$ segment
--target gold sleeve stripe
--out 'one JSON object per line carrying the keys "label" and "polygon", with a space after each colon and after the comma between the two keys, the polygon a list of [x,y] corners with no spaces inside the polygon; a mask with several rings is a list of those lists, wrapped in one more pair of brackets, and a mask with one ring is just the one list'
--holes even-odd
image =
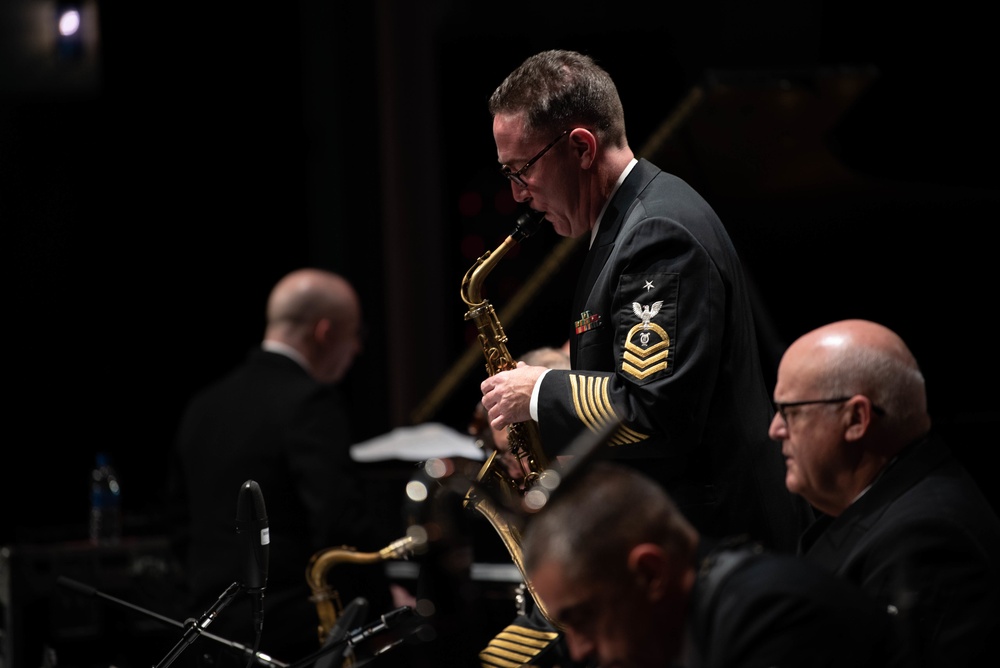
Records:
{"label": "gold sleeve stripe", "polygon": [[486,648],[480,652],[479,657],[483,668],[518,668],[527,664],[544,649],[558,638],[558,633],[513,625],[509,625],[502,632],[492,639]]}
{"label": "gold sleeve stripe", "polygon": [[601,415],[598,419],[602,427],[610,422],[618,422],[618,417],[615,413],[615,409],[611,407],[611,399],[608,393],[608,381],[611,379],[604,375],[603,377],[591,378],[588,381],[597,386],[591,394],[594,411]]}
{"label": "gold sleeve stripe", "polygon": [[639,442],[648,438],[648,435],[636,431],[624,425],[619,426],[618,430],[609,440],[609,445],[619,445]]}
{"label": "gold sleeve stripe", "polygon": [[511,626],[506,629],[496,637],[497,642],[502,643],[509,648],[514,648],[520,645],[538,649],[546,647],[550,642],[558,637],[557,633],[523,627]]}
{"label": "gold sleeve stripe", "polygon": [[[596,433],[610,423],[620,421],[611,403],[608,389],[609,377],[598,377],[569,374],[570,387],[575,411],[578,418],[590,431]],[[609,445],[618,445],[637,442],[647,439],[649,436],[621,424],[617,431],[609,440]]]}
{"label": "gold sleeve stripe", "polygon": [[600,388],[596,378],[590,377],[582,377],[584,388],[581,399],[578,403],[581,408],[577,411],[580,418],[591,430],[595,430],[599,429],[601,422],[600,412],[598,403]]}
{"label": "gold sleeve stripe", "polygon": [[589,429],[594,432],[600,431],[601,427],[609,421],[608,416],[615,420],[615,414],[608,397],[606,382],[600,383],[595,383],[596,378],[570,374],[569,377],[574,408],[578,418]]}

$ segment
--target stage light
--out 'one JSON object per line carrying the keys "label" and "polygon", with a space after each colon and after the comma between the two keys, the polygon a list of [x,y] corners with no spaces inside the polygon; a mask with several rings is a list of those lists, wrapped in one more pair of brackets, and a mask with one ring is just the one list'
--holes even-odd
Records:
{"label": "stage light", "polygon": [[72,7],[62,11],[58,19],[58,30],[60,35],[64,37],[70,37],[78,33],[80,26],[80,14],[79,9]]}
{"label": "stage light", "polygon": [[79,2],[58,2],[56,6],[56,52],[59,59],[72,60],[79,60],[83,55],[83,30],[81,6]]}

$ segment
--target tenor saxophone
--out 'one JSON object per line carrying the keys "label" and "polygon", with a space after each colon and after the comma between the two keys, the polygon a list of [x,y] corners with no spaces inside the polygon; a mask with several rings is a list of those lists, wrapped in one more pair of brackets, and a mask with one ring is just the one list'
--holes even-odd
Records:
{"label": "tenor saxophone", "polygon": [[338,563],[372,564],[383,561],[407,559],[417,549],[417,541],[410,535],[394,541],[379,551],[363,553],[357,551],[354,547],[342,546],[319,551],[312,555],[306,568],[305,576],[312,593],[310,599],[316,606],[319,619],[318,638],[321,645],[325,643],[344,608],[338,591],[329,586],[327,577],[330,570]]}
{"label": "tenor saxophone", "polygon": [[[520,483],[512,478],[500,461],[496,449],[490,454],[466,495],[464,505],[475,510],[484,516],[498,533],[539,609],[549,621],[553,621],[534,590],[525,572],[522,555],[520,528],[498,509],[489,495],[481,494],[481,487],[492,491],[507,508],[514,507],[538,480],[549,464],[541,446],[537,425],[534,421],[510,424],[507,429],[509,448],[520,464],[524,477]],[[478,330],[478,339],[484,352],[487,375],[515,368],[516,364],[507,348],[507,337],[491,303],[481,297],[482,284],[489,273],[512,247],[535,232],[545,215],[533,211],[520,215],[513,231],[496,249],[483,254],[465,274],[461,288],[461,298],[469,308],[465,315],[466,320],[474,322]]]}

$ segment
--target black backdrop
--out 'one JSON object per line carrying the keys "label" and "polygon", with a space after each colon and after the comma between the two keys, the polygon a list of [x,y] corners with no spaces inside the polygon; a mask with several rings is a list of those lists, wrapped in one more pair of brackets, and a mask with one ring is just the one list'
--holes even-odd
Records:
{"label": "black backdrop", "polygon": [[[753,97],[714,95],[661,148],[662,164],[694,182],[717,207],[739,246],[758,295],[759,323],[769,365],[792,338],[819,323],[843,317],[868,317],[893,326],[911,343],[927,374],[935,417],[972,463],[983,463],[999,422],[991,312],[996,302],[991,237],[997,211],[994,70],[984,19],[953,4],[927,16],[902,3],[641,3],[553,2],[475,10],[443,0],[405,9],[394,3],[243,3],[239,12],[190,1],[159,9],[140,3],[100,3],[100,75],[81,85],[68,76],[37,77],[11,39],[0,51],[0,206],[7,271],[7,447],[12,475],[5,486],[3,542],[79,537],[86,527],[86,476],[97,449],[110,451],[120,467],[132,530],[141,531],[159,498],[163,458],[181,408],[192,392],[230,367],[260,338],[266,292],[280,275],[301,264],[321,265],[344,273],[360,287],[371,331],[366,350],[349,376],[359,441],[403,424],[441,379],[457,373],[461,381],[429,417],[462,429],[476,399],[482,367],[454,368],[471,337],[459,296],[460,278],[478,253],[499,243],[513,222],[508,190],[497,174],[485,99],[504,74],[532,52],[555,46],[593,53],[620,83],[633,148],[640,149],[695,87],[756,92]],[[844,111],[804,131],[847,180],[780,180],[759,188],[742,187],[781,157],[773,150],[798,137],[781,119],[802,117],[780,107],[789,89],[822,110],[839,98],[822,92],[822,77],[871,69],[879,75]],[[564,274],[543,285],[508,330],[513,352],[565,340],[573,257]],[[559,240],[543,231],[490,276],[488,296],[502,308]],[[4,11],[10,37],[18,9],[42,4],[21,0]],[[801,176],[813,163],[786,165],[788,174]],[[989,490],[993,479],[976,466]]]}

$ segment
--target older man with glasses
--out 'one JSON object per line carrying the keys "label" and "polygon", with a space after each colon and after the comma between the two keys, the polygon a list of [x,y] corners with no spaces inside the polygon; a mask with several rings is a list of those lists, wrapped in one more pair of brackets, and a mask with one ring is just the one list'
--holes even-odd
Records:
{"label": "older man with glasses", "polygon": [[786,487],[807,500],[821,515],[801,538],[800,551],[806,558],[854,582],[907,624],[910,641],[929,666],[982,666],[996,661],[994,644],[1000,635],[1000,519],[971,476],[932,430],[923,375],[911,351],[897,334],[876,322],[847,319],[815,329],[792,343],[780,361],[774,395],[776,411],[768,435],[780,444],[786,463]]}

